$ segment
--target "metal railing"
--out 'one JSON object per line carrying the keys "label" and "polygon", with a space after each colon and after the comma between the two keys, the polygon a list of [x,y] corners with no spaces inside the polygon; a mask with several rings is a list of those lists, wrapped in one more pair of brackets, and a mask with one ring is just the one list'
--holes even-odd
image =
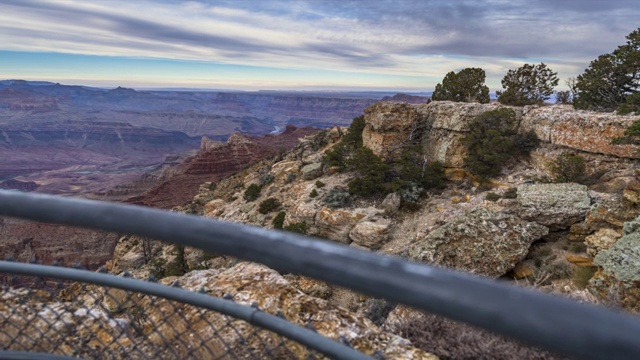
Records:
{"label": "metal railing", "polygon": [[223,222],[195,216],[127,205],[6,191],[0,191],[0,214],[34,220],[133,234],[181,244],[260,263],[280,270],[307,276],[374,296],[480,327],[532,345],[561,353],[586,359],[640,359],[640,318],[593,305],[581,304],[562,298],[462,273],[411,262],[398,258],[358,250],[340,244],[323,241],[288,233]]}

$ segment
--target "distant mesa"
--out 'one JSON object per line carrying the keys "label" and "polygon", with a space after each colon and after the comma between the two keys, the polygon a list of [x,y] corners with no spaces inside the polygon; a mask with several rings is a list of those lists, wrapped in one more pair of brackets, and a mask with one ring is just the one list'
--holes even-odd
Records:
{"label": "distant mesa", "polygon": [[411,95],[402,93],[400,93],[393,96],[387,96],[383,97],[381,101],[402,102],[406,102],[412,104],[421,104],[426,103],[429,98],[429,97]]}
{"label": "distant mesa", "polygon": [[40,186],[36,182],[30,181],[22,181],[13,179],[10,179],[0,182],[0,189],[18,190],[20,191],[31,192],[36,190]]}

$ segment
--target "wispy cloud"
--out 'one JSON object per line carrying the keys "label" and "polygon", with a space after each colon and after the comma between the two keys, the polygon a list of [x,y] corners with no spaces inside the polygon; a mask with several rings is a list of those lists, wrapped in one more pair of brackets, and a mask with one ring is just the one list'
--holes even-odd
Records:
{"label": "wispy cloud", "polygon": [[440,78],[448,71],[468,66],[484,67],[495,86],[506,70],[523,62],[545,61],[565,76],[573,76],[587,66],[590,60],[622,43],[625,35],[639,26],[640,10],[635,0],[588,1],[584,0],[543,0],[532,2],[523,0],[451,1],[352,1],[183,1],[117,0],[89,2],[82,0],[49,1],[41,0],[3,0],[0,13],[0,50],[46,52],[201,61],[289,69],[317,69],[357,73]]}

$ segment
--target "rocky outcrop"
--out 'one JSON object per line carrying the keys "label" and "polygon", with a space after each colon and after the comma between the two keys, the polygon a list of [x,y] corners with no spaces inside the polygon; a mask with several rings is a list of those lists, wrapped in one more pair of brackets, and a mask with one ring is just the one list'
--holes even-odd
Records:
{"label": "rocky outcrop", "polygon": [[64,266],[70,266],[79,265],[91,269],[96,269],[112,257],[114,248],[118,241],[119,235],[111,233],[51,224],[30,222],[7,218],[3,221],[4,225],[0,227],[0,253],[4,257],[11,258],[21,262],[28,262],[34,260],[46,264],[58,263]]}
{"label": "rocky outcrop", "polygon": [[[268,331],[261,331],[256,335],[257,328],[241,320],[235,320],[219,313],[200,309],[193,306],[148,296],[132,294],[114,289],[103,291],[96,288],[83,288],[74,283],[70,290],[55,297],[45,291],[41,294],[18,290],[3,291],[0,319],[13,325],[0,334],[0,339],[12,349],[20,350],[37,348],[41,352],[88,357],[94,357],[98,347],[101,358],[190,358],[214,358],[231,351],[234,358],[286,357],[303,359],[313,355],[303,346],[287,340],[281,347],[282,338]],[[167,286],[177,280],[185,290],[205,292],[216,297],[230,296],[236,303],[255,306],[270,314],[279,314],[287,320],[304,327],[312,321],[313,328],[321,335],[339,341],[348,341],[355,349],[371,356],[377,352],[387,359],[437,360],[435,356],[412,347],[408,340],[381,330],[369,321],[341,308],[329,305],[327,301],[306,295],[295,289],[277,272],[260,265],[242,262],[224,271],[214,270],[194,271],[180,278],[171,277],[162,280]],[[40,341],[44,332],[48,341]],[[79,348],[76,353],[69,343]],[[211,329],[215,329],[215,336],[211,335]]]}
{"label": "rocky outcrop", "polygon": [[389,228],[392,222],[388,219],[379,219],[374,221],[363,221],[356,224],[349,233],[349,237],[355,244],[370,249],[377,249],[388,240],[389,232]]}
{"label": "rocky outcrop", "polygon": [[400,93],[393,96],[386,96],[381,99],[381,101],[392,102],[403,102],[411,104],[422,104],[426,103],[429,99],[428,97],[418,96],[401,93]]}
{"label": "rocky outcrop", "polygon": [[535,108],[530,108],[521,121],[521,131],[533,131],[540,140],[559,146],[586,152],[610,155],[627,158],[640,158],[640,154],[633,145],[612,145],[611,140],[617,137],[623,136],[625,130],[638,118],[633,116],[621,116],[614,114],[575,110],[571,107],[559,105],[555,106],[546,106]]}
{"label": "rocky outcrop", "polygon": [[509,214],[495,212],[482,208],[471,211],[464,215],[432,231],[425,237],[414,243],[409,251],[411,259],[419,261],[492,277],[498,277],[504,275],[526,256],[529,248],[532,243],[548,233],[548,228],[533,222],[528,222]]}
{"label": "rocky outcrop", "polygon": [[599,270],[590,281],[589,285],[591,290],[598,294],[605,301],[640,314],[640,217],[624,225],[623,236],[607,249],[598,252],[593,261],[595,265],[599,266]]}
{"label": "rocky outcrop", "polygon": [[225,144],[202,141],[202,148],[198,154],[172,170],[171,177],[158,185],[145,194],[127,199],[129,203],[151,206],[161,208],[170,208],[188,203],[197,194],[200,184],[209,181],[216,181],[242,169],[254,162],[274,156],[289,149],[298,144],[300,138],[314,133],[319,130],[312,128],[296,128],[292,126],[280,135],[267,135],[260,137],[244,136],[240,134],[233,134]]}
{"label": "rocky outcrop", "polygon": [[587,192],[587,187],[583,185],[571,183],[564,183],[560,184],[524,184],[519,186],[517,192],[517,201],[520,206],[517,210],[517,215],[526,220],[533,221],[546,226],[553,230],[557,230],[566,228],[584,219],[587,211],[590,207],[590,199]]}
{"label": "rocky outcrop", "polygon": [[[497,103],[487,104],[459,103],[444,101],[434,101],[428,104],[417,105],[387,102],[374,104],[365,110],[365,130],[363,134],[363,143],[377,155],[383,157],[388,156],[388,149],[396,149],[402,145],[414,131],[416,139],[422,139],[423,153],[430,160],[438,160],[448,167],[459,167],[463,165],[465,150],[460,141],[469,128],[468,127],[473,119],[484,112],[506,106]],[[530,106],[522,108],[510,107],[516,112],[517,130],[522,133],[532,131],[544,142],[559,148],[592,154],[628,159],[640,158],[640,154],[633,145],[612,145],[611,140],[622,135],[637,117],[574,110],[566,106],[557,105],[540,107]],[[594,162],[603,162],[598,157]]]}
{"label": "rocky outcrop", "polygon": [[363,131],[363,145],[371,150],[377,155],[383,158],[387,158],[394,155],[401,145],[417,138],[425,129],[423,128],[428,127],[426,114],[424,112],[425,107],[421,105],[415,106],[405,103],[399,103],[379,102],[370,106],[365,109],[365,127]]}

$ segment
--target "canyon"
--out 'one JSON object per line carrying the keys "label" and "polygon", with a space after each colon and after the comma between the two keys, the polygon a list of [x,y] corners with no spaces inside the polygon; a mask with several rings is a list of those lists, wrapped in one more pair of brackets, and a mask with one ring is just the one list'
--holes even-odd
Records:
{"label": "canyon", "polygon": [[[353,117],[361,115],[366,107],[389,93],[289,92],[264,91],[252,92],[134,90],[125,88],[105,89],[20,80],[2,80],[0,84],[0,166],[0,188],[15,188],[62,195],[105,196],[108,189],[137,180],[144,174],[169,167],[195,154],[203,136],[216,141],[225,141],[233,132],[254,136],[280,133],[288,126],[324,128],[337,125],[348,125]],[[416,101],[426,101],[425,97],[402,95]],[[24,183],[35,183],[38,187],[24,187]]]}

